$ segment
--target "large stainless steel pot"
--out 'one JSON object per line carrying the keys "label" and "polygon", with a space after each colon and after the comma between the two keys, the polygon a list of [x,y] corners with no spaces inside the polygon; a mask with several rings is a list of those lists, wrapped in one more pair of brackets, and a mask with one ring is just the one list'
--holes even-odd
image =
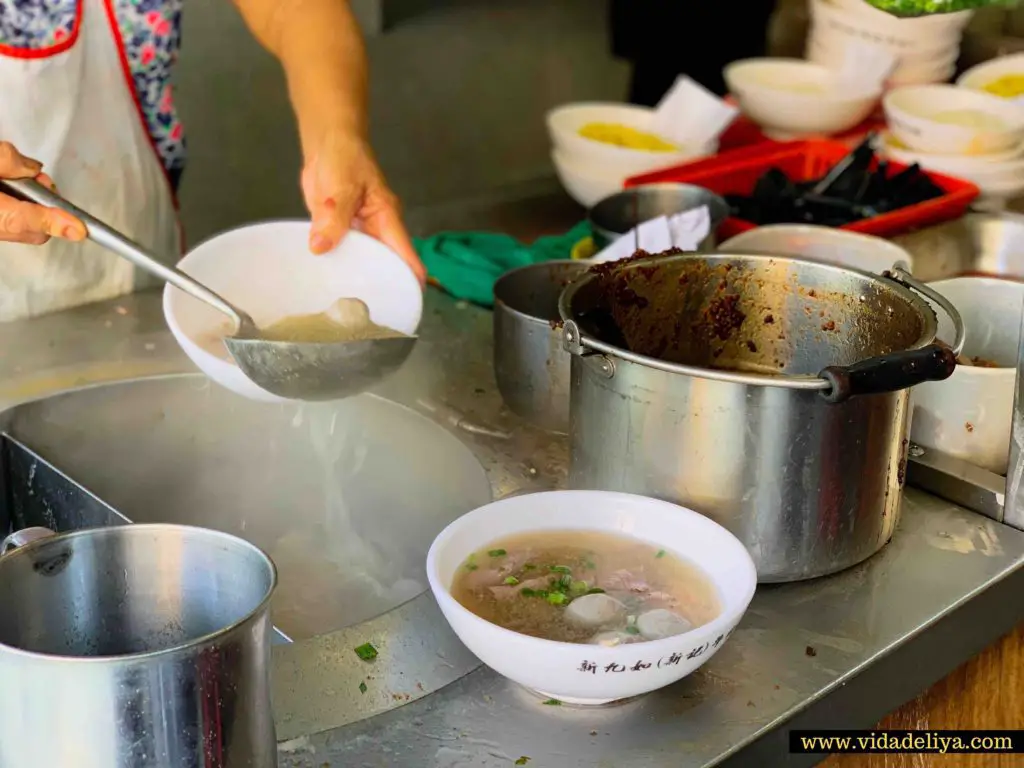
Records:
{"label": "large stainless steel pot", "polygon": [[508,272],[494,284],[494,367],[498,388],[507,406],[519,416],[544,429],[564,434],[568,431],[570,358],[563,345],[559,319],[558,300],[565,287],[586,272],[588,263],[560,260],[531,265]]}
{"label": "large stainless steel pot", "polygon": [[222,532],[176,525],[134,525],[95,529],[55,536],[41,528],[21,531],[3,543],[25,544],[0,558],[0,767],[73,766],[77,768],[268,768],[276,765],[276,743],[269,688],[270,619],[269,602],[277,577],[272,561],[255,546]]}
{"label": "large stainless steel pot", "polygon": [[[640,493],[679,502],[707,514],[737,535],[753,554],[761,582],[786,582],[832,573],[864,560],[887,543],[897,524],[906,458],[909,386],[950,376],[963,341],[963,327],[953,307],[902,272],[894,280],[825,264],[767,255],[685,255],[622,262],[596,270],[568,288],[559,301],[566,345],[572,354],[570,487]],[[957,331],[952,347],[934,343],[937,319],[929,306],[904,286],[911,283],[952,315]]]}

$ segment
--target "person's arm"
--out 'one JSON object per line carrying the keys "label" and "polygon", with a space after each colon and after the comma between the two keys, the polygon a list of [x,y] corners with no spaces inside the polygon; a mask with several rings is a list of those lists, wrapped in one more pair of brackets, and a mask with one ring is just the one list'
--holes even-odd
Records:
{"label": "person's arm", "polygon": [[[85,240],[86,230],[84,224],[71,215],[59,210],[21,201],[0,193],[0,241],[40,245],[55,237],[76,241]],[[54,190],[53,180],[42,172],[42,166],[38,161],[24,156],[9,142],[0,141],[0,178],[11,179],[34,179]]]}
{"label": "person's arm", "polygon": [[310,248],[319,254],[335,246],[355,219],[366,233],[376,237],[399,253],[423,279],[423,270],[402,222],[397,199],[384,179],[369,145],[367,109],[367,68],[364,45],[358,25],[347,0],[234,0],[256,39],[280,60],[286,74],[290,96],[297,118],[304,157],[302,189],[313,220]]}

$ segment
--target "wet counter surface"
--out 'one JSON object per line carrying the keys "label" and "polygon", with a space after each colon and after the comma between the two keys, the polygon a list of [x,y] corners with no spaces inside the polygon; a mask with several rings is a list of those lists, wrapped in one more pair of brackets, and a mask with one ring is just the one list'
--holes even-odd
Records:
{"label": "wet counter surface", "polygon": [[[608,766],[813,765],[820,757],[787,755],[789,728],[867,728],[1024,620],[1024,533],[910,489],[905,495],[902,520],[893,542],[867,563],[835,576],[806,583],[761,588],[744,620],[723,649],[693,676],[670,688],[628,703],[594,711],[550,706],[482,667],[427,697],[407,696],[405,706],[330,730],[331,717],[319,717],[316,695],[304,695],[309,681],[301,666],[302,645],[275,649],[275,709],[280,730],[282,766],[393,766],[397,767]],[[566,442],[523,426],[503,408],[491,374],[491,313],[452,300],[433,290],[428,292],[421,341],[408,365],[379,393],[429,415],[462,439],[480,457],[498,496],[521,490],[557,488],[565,482]],[[163,324],[159,293],[146,293],[29,321],[0,325],[0,400],[6,404],[89,383],[191,370]],[[439,668],[473,666],[472,661],[437,654],[431,661]],[[427,595],[408,605],[432,612]],[[317,680],[320,696],[331,681]]]}

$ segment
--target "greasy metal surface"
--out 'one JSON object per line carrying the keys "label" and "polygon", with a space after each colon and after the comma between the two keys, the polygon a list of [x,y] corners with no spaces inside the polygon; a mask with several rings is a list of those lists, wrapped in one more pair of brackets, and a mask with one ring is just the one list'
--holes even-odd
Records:
{"label": "greasy metal surface", "polygon": [[78,768],[198,768],[215,763],[225,766],[272,766],[277,746],[271,702],[269,600],[276,578],[273,564],[262,551],[243,541],[205,528],[158,525],[103,527],[40,539],[0,557],[0,763],[6,768],[33,768],[73,764]]}
{"label": "greasy metal surface", "polygon": [[577,320],[585,339],[591,337],[642,356],[687,367],[789,378],[815,376],[827,366],[846,366],[895,351],[920,348],[934,340],[936,315],[922,299],[894,281],[830,265],[774,256],[709,254],[638,260],[619,265],[609,265],[577,282],[563,296],[560,309],[564,320]]}
{"label": "greasy metal surface", "polygon": [[[866,728],[1024,618],[1019,593],[1024,587],[1024,534],[915,491],[908,491],[894,542],[865,564],[827,579],[761,589],[743,623],[722,652],[697,674],[670,689],[618,708],[594,711],[547,707],[483,668],[428,697],[378,717],[280,745],[280,764],[285,768],[337,766],[505,768],[524,755],[536,766],[673,768],[716,764],[806,766],[817,760],[787,755],[784,726],[791,721],[805,727]],[[553,487],[565,481],[566,445],[522,425],[502,409],[491,371],[491,315],[429,291],[421,339],[409,362],[381,392],[423,411],[459,435],[485,465],[497,496],[520,489]],[[158,295],[147,295],[0,327],[0,397],[20,399],[80,383],[189,367],[162,326]],[[291,713],[303,690],[323,691],[338,679],[336,694],[351,685],[326,658],[314,681],[297,677],[277,660],[285,650],[302,654],[303,642],[275,653],[275,692],[279,733],[313,733],[316,718],[292,728]],[[489,220],[478,211],[468,221],[454,210],[445,226],[492,226],[519,232],[550,210],[546,202],[498,210]],[[400,680],[390,656],[373,671]],[[388,696],[386,685],[365,695]]]}
{"label": "greasy metal surface", "polygon": [[[439,689],[477,666],[448,631],[426,590],[423,563],[431,540],[449,521],[491,499],[489,483],[480,464],[454,437],[421,415],[367,394],[336,403],[267,405],[242,399],[195,374],[95,386],[14,407],[2,415],[5,430],[133,522],[173,522],[224,530],[255,543],[274,557],[281,576],[273,607],[274,626],[303,648],[298,655],[283,649],[293,668],[313,660],[321,673],[326,664],[336,669],[332,678],[304,673],[304,688],[288,687],[274,698],[293,704],[281,734],[346,724]],[[387,696],[363,694],[359,686],[368,673],[352,649],[372,640],[396,655],[393,670],[406,678],[406,686],[388,685]],[[34,476],[30,469],[27,495],[33,495]],[[438,654],[452,660],[437,664]]]}
{"label": "greasy metal surface", "polygon": [[497,281],[494,287],[494,369],[497,385],[507,406],[519,416],[542,428],[564,434],[568,431],[569,409],[569,356],[563,348],[558,311],[558,299],[565,286],[588,270],[588,264],[577,261],[555,261],[531,265],[509,272]]}
{"label": "greasy metal surface", "polygon": [[1004,504],[1007,490],[1007,478],[977,466],[969,462],[933,449],[912,444],[908,450],[907,473],[907,484],[976,512],[999,522],[1005,522]]}

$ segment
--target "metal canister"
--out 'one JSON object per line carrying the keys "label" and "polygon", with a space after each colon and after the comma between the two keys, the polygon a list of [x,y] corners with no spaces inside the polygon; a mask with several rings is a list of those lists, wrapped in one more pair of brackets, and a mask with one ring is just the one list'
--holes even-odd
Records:
{"label": "metal canister", "polygon": [[[566,345],[572,355],[570,488],[628,491],[669,500],[702,512],[729,529],[749,548],[761,582],[785,582],[825,575],[858,563],[882,548],[892,536],[898,520],[906,460],[909,388],[922,381],[948,378],[964,340],[962,322],[949,303],[902,272],[890,278],[793,258],[751,255],[686,255],[621,262],[570,286],[559,300]],[[957,332],[951,346],[935,343],[936,317],[929,305],[906,287],[911,284],[952,315]]]}
{"label": "metal canister", "polygon": [[257,547],[227,534],[194,527],[155,524],[118,526],[54,535],[44,529],[29,529],[7,538],[0,562],[0,764],[5,768],[72,766],[79,768],[267,768],[277,765],[269,676],[271,632],[269,602],[277,580],[273,562]]}
{"label": "metal canister", "polygon": [[507,272],[494,285],[494,366],[497,385],[506,404],[514,413],[541,428],[565,434],[568,430],[570,357],[563,347],[558,310],[558,299],[565,287],[586,272],[589,266],[586,262],[558,260],[531,265]]}

